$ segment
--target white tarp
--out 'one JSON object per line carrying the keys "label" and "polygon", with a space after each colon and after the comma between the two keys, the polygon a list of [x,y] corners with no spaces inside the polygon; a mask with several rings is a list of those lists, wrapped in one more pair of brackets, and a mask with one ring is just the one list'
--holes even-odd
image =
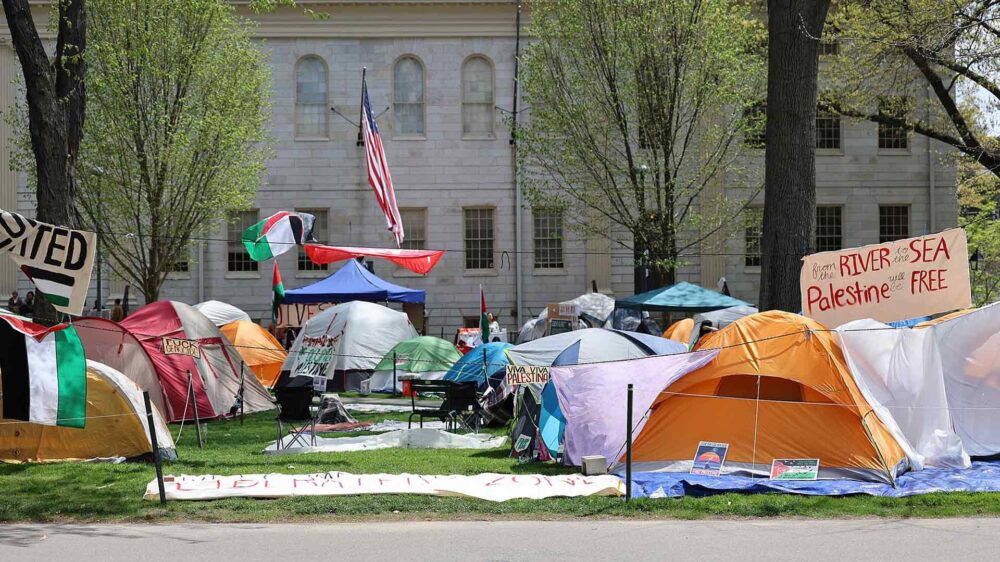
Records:
{"label": "white tarp", "polygon": [[985,456],[1000,453],[1000,306],[995,304],[927,328],[891,329],[873,321],[852,322],[839,328],[843,348],[852,370],[860,384],[890,411],[912,447],[928,466],[962,466],[966,455]]}
{"label": "white tarp", "polygon": [[397,343],[419,336],[405,314],[373,303],[353,301],[326,309],[309,319],[301,330],[282,368],[291,371],[292,376],[325,376],[331,379],[337,371],[358,370],[372,370]]}
{"label": "white tarp", "polygon": [[[277,455],[326,452],[344,452],[398,448],[443,449],[489,449],[504,446],[507,440],[506,436],[496,436],[488,434],[470,434],[462,435],[431,428],[414,428],[398,430],[380,434],[356,437],[326,438],[317,437],[314,445],[309,445],[308,435],[300,437],[293,447],[276,449],[276,443],[272,442],[264,450],[265,454]],[[293,444],[294,437],[290,435],[283,437],[282,444]]]}
{"label": "white tarp", "polygon": [[[614,310],[615,303],[614,299],[602,293],[586,293],[568,301],[564,301],[559,304],[572,304],[580,307],[581,313],[602,321],[606,320]],[[545,336],[545,321],[547,317],[547,307],[534,319],[527,321],[518,334],[517,343],[525,343]],[[583,322],[575,322],[574,330],[588,327]],[[604,327],[602,326],[590,326],[594,327]]]}
{"label": "white tarp", "polygon": [[[490,501],[505,501],[513,499],[542,499],[552,497],[623,496],[624,486],[618,477],[610,475],[591,476],[573,475],[519,475],[487,473],[469,476],[457,475],[373,474],[358,475],[341,472],[327,472],[310,474],[262,474],[227,476],[205,475],[165,476],[165,491],[168,500],[206,500],[235,497],[271,498],[293,496],[340,496],[370,494],[406,494],[473,497]],[[147,486],[144,499],[152,501],[159,500],[157,483],[154,479]]]}

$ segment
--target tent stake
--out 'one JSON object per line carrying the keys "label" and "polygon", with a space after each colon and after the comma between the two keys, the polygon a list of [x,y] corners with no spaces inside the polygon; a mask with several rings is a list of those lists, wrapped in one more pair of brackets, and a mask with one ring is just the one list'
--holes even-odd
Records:
{"label": "tent stake", "polygon": [[162,467],[162,461],[158,444],[150,399],[148,391],[143,391],[143,395],[147,422],[150,437],[158,487],[160,505],[166,505],[166,498]]}
{"label": "tent stake", "polygon": [[191,371],[187,370],[190,393],[190,399],[193,406],[194,412],[197,439],[199,449],[203,448],[203,438],[200,425],[200,419]]}
{"label": "tent stake", "polygon": [[632,459],[633,405],[633,385],[628,383],[627,390],[627,423],[626,446],[626,491],[625,502],[629,502],[632,496]]}

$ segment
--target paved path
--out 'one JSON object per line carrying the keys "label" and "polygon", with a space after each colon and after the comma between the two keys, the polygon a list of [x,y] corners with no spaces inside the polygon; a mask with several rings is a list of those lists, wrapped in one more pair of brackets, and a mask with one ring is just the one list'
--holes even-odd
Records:
{"label": "paved path", "polygon": [[633,521],[348,523],[241,525],[190,524],[172,525],[0,525],[0,561],[38,560],[155,562],[332,560],[361,561],[482,561],[697,560],[795,560],[813,562],[853,560],[903,561],[996,560],[1000,519],[882,520],[851,520],[821,521],[779,519],[731,521]]}

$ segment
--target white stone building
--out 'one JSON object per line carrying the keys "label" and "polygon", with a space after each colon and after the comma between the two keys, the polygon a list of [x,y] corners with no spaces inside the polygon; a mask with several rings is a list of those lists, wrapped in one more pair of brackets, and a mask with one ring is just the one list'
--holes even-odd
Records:
{"label": "white stone building", "polygon": [[[428,334],[450,336],[456,328],[477,318],[479,285],[485,288],[488,304],[504,326],[512,329],[550,303],[575,297],[593,286],[618,298],[633,294],[633,255],[604,239],[583,240],[563,226],[560,218],[518,206],[509,131],[505,123],[513,106],[516,1],[395,0],[299,2],[331,16],[318,21],[292,9],[258,17],[258,35],[273,67],[273,132],[276,153],[252,210],[241,214],[230,227],[220,222],[216,236],[193,245],[189,259],[167,282],[161,297],[192,303],[212,299],[230,302],[259,318],[270,318],[270,265],[250,263],[238,240],[244,227],[279,210],[300,210],[317,215],[316,238],[330,244],[387,247],[393,245],[366,179],[357,126],[363,67],[384,143],[407,236],[406,246],[448,250],[438,267],[427,277],[418,277],[387,262],[374,260],[374,273],[398,284],[427,290]],[[820,244],[825,248],[853,246],[941,229],[956,224],[955,171],[942,148],[922,137],[900,137],[869,123],[822,120],[824,147],[817,157]],[[734,295],[755,303],[760,269],[753,251],[758,240],[757,207],[748,212],[747,227],[725,237],[724,250],[688,258],[677,277],[713,288],[724,275]],[[21,179],[0,161],[0,207],[33,215],[33,202]],[[286,289],[306,285],[330,273],[291,252],[279,258]],[[0,106],[9,106],[15,93],[7,85],[17,69],[8,38],[0,51]],[[0,260],[0,291],[31,289],[8,260]],[[104,298],[121,297],[123,284],[105,267]],[[728,179],[722,189],[746,190],[757,180]],[[762,173],[764,151],[748,149],[746,155]],[[12,132],[0,125],[0,141],[6,146]]]}

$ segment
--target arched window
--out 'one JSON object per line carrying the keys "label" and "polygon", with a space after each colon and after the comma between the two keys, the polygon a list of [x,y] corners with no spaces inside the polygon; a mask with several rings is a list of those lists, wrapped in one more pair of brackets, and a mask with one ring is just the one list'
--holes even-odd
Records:
{"label": "arched window", "polygon": [[462,113],[463,135],[476,136],[492,136],[494,132],[494,82],[493,65],[485,57],[476,55],[467,59],[462,68]]}
{"label": "arched window", "polygon": [[402,135],[425,135],[424,86],[424,66],[419,60],[412,56],[404,56],[395,63],[393,75],[394,83],[394,115],[395,133]]}
{"label": "arched window", "polygon": [[327,94],[328,88],[327,66],[321,58],[314,56],[308,56],[300,59],[296,65],[295,136],[301,138],[328,138]]}

